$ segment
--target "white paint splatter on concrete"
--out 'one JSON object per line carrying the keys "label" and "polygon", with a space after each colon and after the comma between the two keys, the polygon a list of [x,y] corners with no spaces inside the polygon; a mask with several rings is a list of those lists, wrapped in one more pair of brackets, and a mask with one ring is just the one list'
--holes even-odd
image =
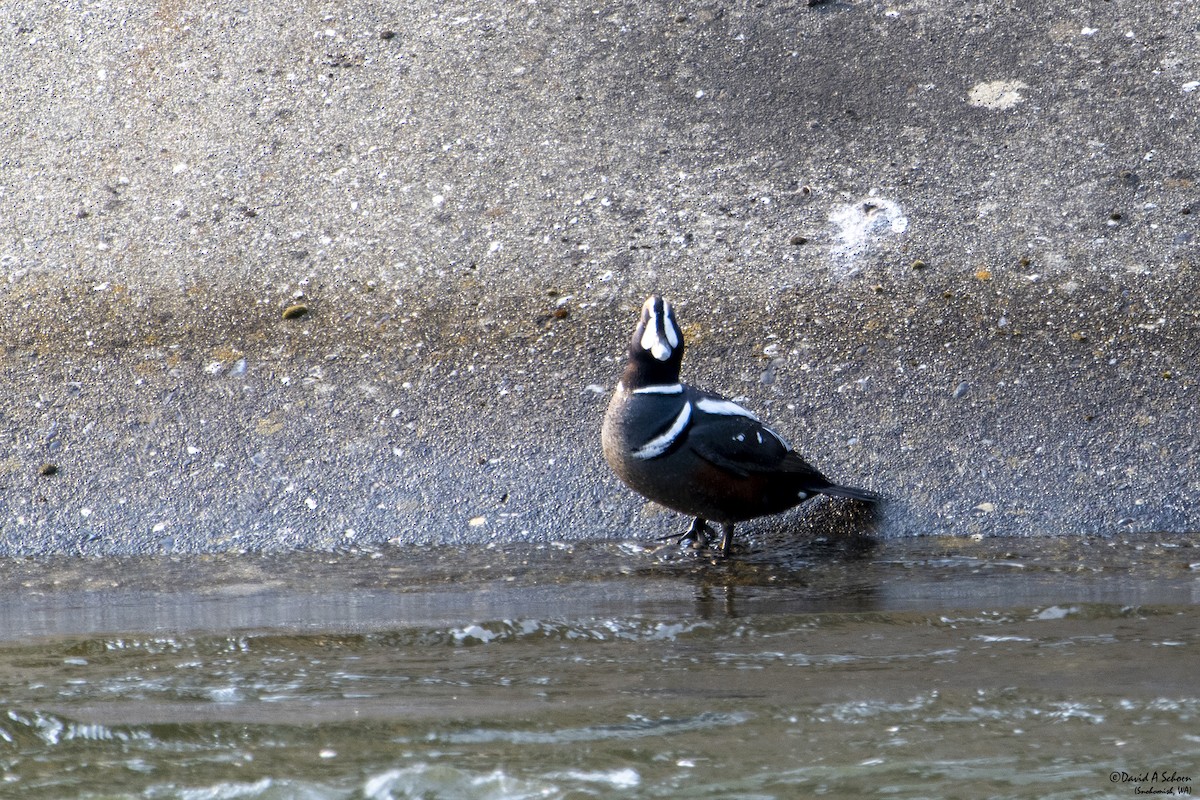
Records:
{"label": "white paint splatter on concrete", "polygon": [[970,105],[991,110],[1008,110],[1024,102],[1025,98],[1020,94],[1021,90],[1029,88],[1027,84],[1019,80],[999,80],[995,81],[977,83],[968,93],[968,101]]}
{"label": "white paint splatter on concrete", "polygon": [[853,263],[884,239],[904,233],[908,227],[908,219],[899,205],[895,201],[871,195],[854,202],[836,207],[828,215],[833,228],[833,238],[832,255],[845,266],[850,262],[845,274],[852,274],[855,270]]}

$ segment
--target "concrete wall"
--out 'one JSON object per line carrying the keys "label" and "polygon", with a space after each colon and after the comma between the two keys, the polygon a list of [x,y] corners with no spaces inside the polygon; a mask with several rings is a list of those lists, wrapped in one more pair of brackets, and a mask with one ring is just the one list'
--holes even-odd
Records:
{"label": "concrete wall", "polygon": [[690,340],[684,378],[746,401],[833,479],[877,489],[891,500],[871,521],[827,501],[746,528],[762,538],[866,527],[878,534],[1052,534],[1200,528],[1197,386],[1200,343],[1200,11],[1193,1],[1144,3],[774,2],[725,4],[524,2],[287,4],[15,5],[0,31],[0,553],[189,551],[661,535],[684,521],[647,507],[609,475],[598,449],[598,425],[643,296],[656,290],[673,299]]}

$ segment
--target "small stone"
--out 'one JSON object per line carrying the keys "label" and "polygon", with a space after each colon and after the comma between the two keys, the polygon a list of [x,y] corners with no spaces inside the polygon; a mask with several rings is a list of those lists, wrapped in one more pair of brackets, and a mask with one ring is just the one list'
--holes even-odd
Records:
{"label": "small stone", "polygon": [[990,281],[992,278],[992,272],[986,268],[980,268],[975,273],[975,278],[980,281]]}
{"label": "small stone", "polygon": [[795,246],[805,245],[808,241],[807,237],[798,234],[792,236],[789,240],[789,244]]}
{"label": "small stone", "polygon": [[996,505],[991,502],[983,502],[974,507],[975,510],[985,513],[993,513],[996,509]]}
{"label": "small stone", "polygon": [[925,270],[928,266],[927,262],[921,259],[917,259],[912,262],[911,267],[914,270]]}
{"label": "small stone", "polygon": [[960,399],[969,393],[970,389],[970,385],[969,382],[964,380],[957,385],[952,395],[954,399]]}
{"label": "small stone", "polygon": [[57,474],[58,468],[54,463],[43,463],[39,468],[39,473],[41,476],[48,477]]}
{"label": "small stone", "polygon": [[295,319],[304,316],[310,312],[308,306],[302,303],[298,303],[288,306],[282,313],[282,319],[287,320]]}

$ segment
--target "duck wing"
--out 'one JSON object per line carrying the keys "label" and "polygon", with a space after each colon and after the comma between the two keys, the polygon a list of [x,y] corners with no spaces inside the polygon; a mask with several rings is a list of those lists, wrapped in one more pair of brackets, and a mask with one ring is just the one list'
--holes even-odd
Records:
{"label": "duck wing", "polygon": [[698,456],[720,468],[742,477],[755,473],[789,471],[794,456],[785,440],[763,424],[753,413],[736,403],[716,395],[696,392],[691,400],[694,411],[688,438],[688,445]]}

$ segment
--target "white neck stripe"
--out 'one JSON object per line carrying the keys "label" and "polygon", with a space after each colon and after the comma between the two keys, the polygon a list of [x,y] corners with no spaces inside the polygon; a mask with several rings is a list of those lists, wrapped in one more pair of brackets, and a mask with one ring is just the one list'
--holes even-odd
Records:
{"label": "white neck stripe", "polygon": [[691,402],[685,402],[681,410],[667,431],[655,437],[633,452],[632,456],[637,459],[646,460],[660,456],[669,449],[686,429],[690,421],[692,406]]}
{"label": "white neck stripe", "polygon": [[683,392],[683,386],[679,383],[673,384],[661,384],[651,385],[639,388],[632,391],[633,394],[662,394],[666,395],[679,394]]}

